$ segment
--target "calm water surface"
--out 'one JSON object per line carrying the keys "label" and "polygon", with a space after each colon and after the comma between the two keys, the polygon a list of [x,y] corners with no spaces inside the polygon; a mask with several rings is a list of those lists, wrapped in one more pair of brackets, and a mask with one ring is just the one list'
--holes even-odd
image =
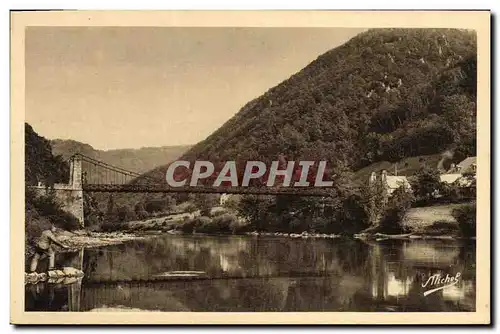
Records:
{"label": "calm water surface", "polygon": [[[65,265],[80,268],[86,273],[82,282],[68,285],[48,283],[26,286],[26,311],[136,311],[140,310],[159,311],[232,311],[236,312],[261,311],[406,311],[410,312],[431,311],[475,311],[475,244],[452,241],[395,241],[369,242],[347,239],[299,239],[264,237],[178,236],[165,235],[114,246],[83,250],[77,253],[59,255],[57,261]],[[422,286],[432,274],[454,275],[460,271],[461,277],[457,284],[425,296]],[[157,276],[172,271],[202,271],[209,279],[158,280]]]}

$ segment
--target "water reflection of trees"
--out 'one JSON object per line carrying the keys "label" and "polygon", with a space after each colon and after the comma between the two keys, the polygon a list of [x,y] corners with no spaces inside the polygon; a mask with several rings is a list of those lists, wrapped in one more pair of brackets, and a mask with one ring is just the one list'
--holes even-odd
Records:
{"label": "water reflection of trees", "polygon": [[281,238],[268,239],[241,237],[181,237],[170,238],[166,237],[134,242],[101,250],[89,250],[86,263],[91,270],[88,274],[90,280],[122,280],[145,279],[163,272],[189,270],[205,271],[210,277],[230,276],[235,277],[275,276],[295,274],[301,275],[312,274],[338,274],[342,275],[346,273],[361,274],[365,271],[368,254],[366,246],[356,241],[345,241],[341,243],[330,240],[293,240]]}
{"label": "water reflection of trees", "polygon": [[[410,242],[392,241],[369,244],[355,240],[328,240],[234,237],[175,237],[169,236],[86,252],[86,263],[94,263],[88,267],[94,269],[86,274],[89,281],[106,280],[146,279],[152,275],[168,271],[187,270],[205,271],[214,280],[107,284],[96,283],[84,285],[85,309],[107,305],[127,305],[132,308],[153,309],[167,311],[323,311],[469,311],[474,309],[475,299],[475,258],[472,246],[446,242],[414,241]],[[433,273],[454,274],[460,271],[464,280],[454,288],[442,291],[423,297],[422,280]]]}

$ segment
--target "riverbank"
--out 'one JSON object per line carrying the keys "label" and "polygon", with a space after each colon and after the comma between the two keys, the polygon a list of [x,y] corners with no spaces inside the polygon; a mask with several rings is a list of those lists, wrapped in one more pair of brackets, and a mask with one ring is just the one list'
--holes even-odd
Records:
{"label": "riverbank", "polygon": [[116,232],[95,232],[79,231],[71,232],[65,231],[62,235],[58,235],[58,239],[66,245],[71,248],[92,247],[97,247],[118,244],[128,241],[142,239],[146,238],[146,236],[132,233]]}
{"label": "riverbank", "polygon": [[414,231],[419,232],[423,232],[431,228],[434,223],[439,221],[442,222],[448,222],[451,224],[458,224],[453,214],[453,210],[460,208],[463,204],[440,204],[438,205],[433,205],[429,206],[421,207],[410,208],[407,213],[403,221],[403,225],[409,228]]}
{"label": "riverbank", "polygon": [[[79,230],[71,232],[62,230],[57,233],[57,237],[72,250],[82,248],[99,247],[118,244],[133,240],[138,240],[165,233],[189,235],[194,234],[205,235],[244,235],[258,237],[273,237],[313,239],[330,239],[341,238],[339,234],[316,233],[311,231],[291,232],[248,231],[234,229],[235,216],[227,213],[213,217],[201,217],[193,213],[187,213],[149,219],[142,221],[133,221],[124,223],[121,230],[112,232],[94,232],[83,230]],[[367,233],[362,231],[349,237],[357,239],[379,241],[391,239],[402,239],[406,240],[419,239],[438,239],[443,240],[466,239],[474,239],[474,235],[464,235],[459,224],[452,214],[461,205],[457,204],[448,204],[446,205],[436,205],[425,207],[411,208],[407,213],[402,223],[408,233],[398,234],[386,234],[381,231]],[[215,226],[213,229],[203,228],[201,224],[194,225],[189,222],[206,219],[205,225]],[[220,231],[221,225],[225,225],[224,229]]]}
{"label": "riverbank", "polygon": [[[114,232],[92,232],[84,230],[71,231],[60,230],[55,233],[58,240],[68,247],[67,249],[60,249],[59,252],[69,252],[81,249],[82,248],[90,248],[106,246],[120,244],[128,241],[145,239],[152,236],[136,233]],[[31,246],[27,251],[28,255],[30,255],[34,252]]]}
{"label": "riverbank", "polygon": [[[235,212],[225,211],[219,211],[219,213],[213,213],[210,217],[193,214],[186,214],[153,219],[140,222],[129,222],[124,225],[124,229],[129,232],[146,231],[161,231],[176,234],[190,234],[225,235],[229,234],[268,237],[313,238],[337,238],[342,235],[338,233],[319,233],[315,231],[260,231],[251,229],[249,225],[240,219]],[[373,240],[378,239],[453,239],[470,238],[476,236],[474,231],[464,231],[463,223],[459,223],[454,215],[454,211],[463,208],[465,204],[437,204],[423,207],[410,208],[401,222],[401,234],[392,234],[380,229],[374,229],[370,228],[352,235],[353,237]],[[467,223],[475,228],[475,220]]]}

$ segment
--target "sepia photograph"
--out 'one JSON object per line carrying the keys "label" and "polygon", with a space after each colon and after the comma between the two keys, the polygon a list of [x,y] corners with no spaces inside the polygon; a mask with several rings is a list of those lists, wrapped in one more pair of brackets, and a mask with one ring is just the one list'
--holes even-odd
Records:
{"label": "sepia photograph", "polygon": [[[128,320],[138,323],[249,323],[297,323],[297,313],[304,323],[490,323],[489,72],[490,12],[376,12],[203,12],[109,13],[68,11],[64,12],[11,12],[12,56],[12,181],[11,320],[15,323],[121,323]],[[407,15],[410,23],[402,23],[400,15]]]}

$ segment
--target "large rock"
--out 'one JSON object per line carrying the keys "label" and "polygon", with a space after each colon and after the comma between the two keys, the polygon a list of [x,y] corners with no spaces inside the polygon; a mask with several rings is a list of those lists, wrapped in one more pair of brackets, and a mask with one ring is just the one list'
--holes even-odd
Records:
{"label": "large rock", "polygon": [[84,277],[83,271],[72,267],[65,267],[61,270],[51,270],[46,273],[25,273],[25,283],[29,283],[34,284],[41,282],[47,281],[49,283],[57,283],[70,284],[76,282],[78,278]]}
{"label": "large rock", "polygon": [[76,277],[66,277],[64,278],[63,279],[62,284],[66,285],[75,283],[80,279]]}
{"label": "large rock", "polygon": [[56,284],[63,283],[63,282],[65,278],[63,277],[57,277],[53,278],[50,278],[46,281],[51,284]]}
{"label": "large rock", "polygon": [[62,270],[51,270],[47,272],[49,273],[48,274],[49,278],[57,278],[64,277],[66,276]]}
{"label": "large rock", "polygon": [[81,270],[71,267],[64,267],[62,271],[66,277],[82,277],[84,274]]}

